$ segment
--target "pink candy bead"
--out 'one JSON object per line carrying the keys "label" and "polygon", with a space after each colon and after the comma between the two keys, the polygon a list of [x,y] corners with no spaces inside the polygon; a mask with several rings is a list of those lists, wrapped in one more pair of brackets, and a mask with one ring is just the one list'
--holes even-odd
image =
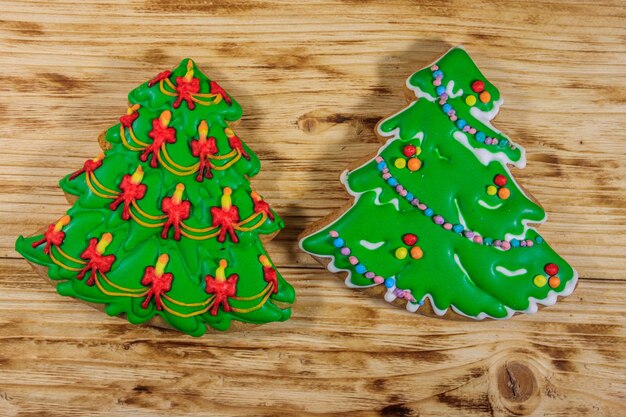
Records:
{"label": "pink candy bead", "polygon": [[340,253],[345,256],[349,255],[351,252],[351,250],[347,247],[343,247],[342,249],[341,247]]}
{"label": "pink candy bead", "polygon": [[508,251],[511,247],[511,246],[510,242],[506,241],[503,241],[501,245],[501,248],[506,251],[507,249]]}
{"label": "pink candy bead", "polygon": [[527,240],[527,247],[532,247],[534,244],[535,243],[531,240]]}
{"label": "pink candy bead", "polygon": [[408,193],[409,192],[405,189],[404,189],[398,193],[403,197],[405,197]]}
{"label": "pink candy bead", "polygon": [[465,126],[462,128],[463,132],[469,132],[470,128],[467,124],[466,126]]}
{"label": "pink candy bead", "polygon": [[387,172],[388,173],[384,173],[382,176],[382,178],[386,180],[390,178],[391,178],[391,174]]}
{"label": "pink candy bead", "polygon": [[474,134],[478,131],[476,129],[472,127],[472,128],[469,129],[469,133],[473,135]]}
{"label": "pink candy bead", "polygon": [[374,278],[374,282],[377,284],[382,284],[384,282],[384,278],[380,276],[375,276]]}
{"label": "pink candy bead", "polygon": [[418,206],[418,208],[423,211],[427,209],[427,206],[424,204],[418,204],[417,208]]}
{"label": "pink candy bead", "polygon": [[475,235],[473,239],[474,242],[480,244],[482,244],[483,240],[481,236],[477,235]]}
{"label": "pink candy bead", "polygon": [[375,161],[379,163],[382,162],[383,162],[383,158],[380,156],[376,156]]}
{"label": "pink candy bead", "polygon": [[433,71],[437,71],[439,69],[438,65],[433,65],[432,67],[431,65],[431,70]]}
{"label": "pink candy bead", "polygon": [[452,230],[453,225],[450,223],[445,223],[443,226],[444,229],[447,230]]}
{"label": "pink candy bead", "polygon": [[369,279],[373,279],[375,276],[374,272],[369,271],[365,273],[365,277]]}
{"label": "pink candy bead", "polygon": [[396,192],[401,193],[404,189],[404,187],[402,185],[398,184],[395,189],[396,189]]}
{"label": "pink candy bead", "polygon": [[329,235],[334,238],[337,238],[339,235],[337,231],[333,230],[331,230],[330,232],[329,230]]}
{"label": "pink candy bead", "polygon": [[419,204],[420,204],[418,199],[416,197],[415,199],[411,201],[411,205],[415,206],[419,206]]}
{"label": "pink candy bead", "polygon": [[350,256],[349,259],[348,258],[350,264],[354,265],[358,264],[358,259],[354,256]]}
{"label": "pink candy bead", "polygon": [[438,78],[434,80],[433,83],[434,86],[440,86],[441,84],[441,79]]}
{"label": "pink candy bead", "polygon": [[456,115],[452,115],[451,117],[450,115],[450,120],[454,122],[455,121],[457,121],[458,117]]}

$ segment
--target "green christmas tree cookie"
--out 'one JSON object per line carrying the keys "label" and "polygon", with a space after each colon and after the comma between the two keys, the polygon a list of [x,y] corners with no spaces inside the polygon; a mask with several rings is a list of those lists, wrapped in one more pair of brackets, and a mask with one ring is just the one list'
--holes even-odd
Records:
{"label": "green christmas tree cookie", "polygon": [[219,330],[229,329],[232,320],[256,324],[287,320],[291,311],[278,305],[294,303],[294,290],[280,275],[269,258],[260,239],[261,234],[268,240],[283,227],[283,222],[257,192],[253,191],[248,180],[260,171],[260,160],[239,138],[228,124],[241,118],[242,108],[219,85],[202,74],[192,60],[186,59],[172,72],[166,71],[129,93],[130,107],[119,123],[106,131],[105,153],[86,161],[82,168],[62,179],[60,185],[74,203],[65,216],[49,226],[44,234],[16,240],[16,248],[28,261],[46,267],[60,294],[101,305],[109,316],[123,315],[132,323],[164,324],[194,336],[203,335],[209,326]]}
{"label": "green christmas tree cookie", "polygon": [[576,286],[577,274],[567,262],[557,255],[530,224],[542,223],[546,217],[544,210],[525,193],[512,177],[507,164],[522,168],[525,164],[524,151],[490,124],[502,102],[499,92],[482,74],[463,48],[453,48],[434,64],[417,72],[408,79],[407,86],[418,97],[401,111],[381,121],[376,132],[388,140],[371,161],[342,175],[342,181],[354,199],[353,205],[344,213],[332,215],[322,228],[314,227],[300,243],[303,249],[328,264],[329,271],[347,271],[346,285],[359,288],[382,286],[387,301],[404,300],[409,311],[422,311],[448,317],[459,315],[474,318],[507,318],[516,313],[534,313],[540,305],[553,305],[559,296],[568,296]]}

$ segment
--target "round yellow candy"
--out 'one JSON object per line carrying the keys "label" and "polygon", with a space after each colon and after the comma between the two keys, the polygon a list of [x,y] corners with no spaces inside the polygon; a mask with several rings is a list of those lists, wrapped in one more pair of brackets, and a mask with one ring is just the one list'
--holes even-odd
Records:
{"label": "round yellow candy", "polygon": [[408,254],[408,250],[404,247],[400,247],[396,249],[395,253],[395,257],[398,259],[405,259]]}
{"label": "round yellow candy", "polygon": [[414,156],[416,156],[420,155],[422,151],[421,147],[417,147],[415,148],[415,152]]}
{"label": "round yellow candy", "polygon": [[544,287],[545,286],[547,282],[547,278],[544,276],[539,274],[534,277],[533,280],[534,285],[540,288]]}
{"label": "round yellow candy", "polygon": [[504,187],[503,187],[498,190],[498,197],[504,200],[508,199],[510,196],[510,191],[508,188]]}
{"label": "round yellow candy", "polygon": [[486,191],[488,195],[496,195],[496,194],[498,191],[497,187],[493,185],[489,185],[488,187],[487,185],[487,189]]}
{"label": "round yellow candy", "polygon": [[470,95],[466,97],[465,101],[468,106],[473,106],[475,105],[477,101],[476,96],[472,95]]}
{"label": "round yellow candy", "polygon": [[413,172],[418,171],[421,167],[422,163],[420,159],[416,158],[410,158],[407,165],[409,170]]}
{"label": "round yellow candy", "polygon": [[396,158],[394,162],[395,167],[399,169],[403,169],[406,165],[407,164],[405,159],[403,158]]}
{"label": "round yellow candy", "polygon": [[420,259],[423,257],[423,253],[422,249],[418,246],[415,246],[411,248],[410,255],[413,259]]}

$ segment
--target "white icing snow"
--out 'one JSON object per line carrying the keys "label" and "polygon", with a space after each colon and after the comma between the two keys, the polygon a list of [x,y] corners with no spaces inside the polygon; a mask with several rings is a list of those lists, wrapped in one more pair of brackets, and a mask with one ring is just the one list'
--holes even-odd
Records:
{"label": "white icing snow", "polygon": [[499,203],[495,205],[490,205],[481,199],[479,201],[478,199],[478,204],[490,210],[495,210],[501,207],[503,203]]}
{"label": "white icing snow", "polygon": [[360,240],[360,245],[369,250],[375,250],[381,247],[386,242],[382,241],[373,243],[366,240]]}
{"label": "white icing snow", "polygon": [[463,93],[463,89],[460,88],[455,94],[453,90],[454,88],[454,80],[451,80],[447,83],[446,88],[446,93],[448,94],[449,98],[455,98],[461,96]]}
{"label": "white icing snow", "polygon": [[521,268],[517,270],[510,270],[502,266],[496,266],[495,270],[500,273],[502,274],[510,277],[522,275],[526,273],[527,273],[527,269]]}

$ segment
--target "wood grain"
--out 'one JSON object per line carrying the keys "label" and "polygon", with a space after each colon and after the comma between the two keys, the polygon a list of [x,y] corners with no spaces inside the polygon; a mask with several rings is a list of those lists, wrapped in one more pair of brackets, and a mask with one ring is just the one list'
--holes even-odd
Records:
{"label": "wood grain", "polygon": [[[0,416],[196,415],[297,416],[327,415],[382,416],[625,415],[626,213],[626,10],[624,2],[392,1],[206,1],[4,1],[0,1],[0,330]],[[282,216],[288,225],[268,247],[284,275],[297,289],[293,320],[240,333],[211,335],[197,340],[167,330],[133,326],[56,294],[12,249],[17,234],[33,232],[63,214],[68,206],[56,182],[98,152],[97,136],[124,113],[128,91],[160,70],[173,67],[184,57],[191,57],[243,104],[245,114],[237,131],[263,160],[263,170],[252,182]],[[348,201],[337,176],[353,161],[373,153],[379,147],[372,129],[380,118],[402,107],[404,79],[453,45],[464,44],[489,79],[499,87],[506,102],[495,124],[527,148],[528,166],[513,174],[544,206],[551,217],[540,231],[581,273],[580,285],[571,297],[537,315],[484,323],[451,322],[415,316],[349,289],[297,248],[295,237],[305,226]]]}

